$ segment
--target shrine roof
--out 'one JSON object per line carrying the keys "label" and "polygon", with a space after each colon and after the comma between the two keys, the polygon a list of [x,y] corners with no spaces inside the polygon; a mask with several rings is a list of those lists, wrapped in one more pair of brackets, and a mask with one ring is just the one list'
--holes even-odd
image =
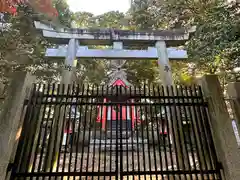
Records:
{"label": "shrine roof", "polygon": [[109,86],[111,87],[118,86],[122,86],[128,88],[133,85],[124,78],[116,77],[118,78],[115,78],[111,80],[110,79]]}
{"label": "shrine roof", "polygon": [[122,80],[119,78],[118,79],[114,81],[111,85],[112,86],[120,86],[127,87],[126,83]]}
{"label": "shrine roof", "polygon": [[124,46],[150,46],[155,45],[156,41],[164,40],[168,46],[178,46],[182,45],[190,38],[191,34],[195,32],[195,26],[189,29],[185,28],[172,30],[157,30],[135,31],[127,30],[109,29],[111,28],[105,29],[94,29],[72,28],[59,28],[55,27],[39,22],[35,22],[35,27],[42,31],[44,37],[50,41],[54,43],[61,44],[67,44],[70,38],[74,38],[80,40],[81,45],[112,45],[112,41],[122,41]]}

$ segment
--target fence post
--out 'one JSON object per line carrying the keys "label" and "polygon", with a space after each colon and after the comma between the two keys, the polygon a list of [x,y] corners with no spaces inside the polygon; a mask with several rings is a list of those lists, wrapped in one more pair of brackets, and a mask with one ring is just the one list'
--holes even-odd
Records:
{"label": "fence post", "polygon": [[232,126],[232,123],[228,113],[226,105],[224,99],[222,90],[217,75],[205,75],[199,82],[203,90],[204,96],[208,98],[209,106],[210,124],[214,142],[217,153],[218,159],[222,164],[226,180],[240,180],[240,173],[239,169],[240,165],[240,152],[237,146],[236,140]]}
{"label": "fence post", "polygon": [[17,136],[18,132],[21,128],[20,119],[22,111],[25,98],[30,94],[30,90],[35,79],[35,77],[30,75],[30,74],[23,72],[17,72],[13,74],[12,80],[7,90],[8,91],[7,96],[4,102],[3,109],[0,115],[0,180],[5,180],[6,178],[7,168],[10,161],[11,156],[14,151],[14,147],[16,147],[15,143],[17,142]]}

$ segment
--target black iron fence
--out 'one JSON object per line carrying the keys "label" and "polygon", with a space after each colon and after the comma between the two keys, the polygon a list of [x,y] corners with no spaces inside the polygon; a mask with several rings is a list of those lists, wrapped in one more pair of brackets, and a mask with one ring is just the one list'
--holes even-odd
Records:
{"label": "black iron fence", "polygon": [[25,117],[14,164],[12,168],[11,179],[18,179],[26,178],[35,179],[102,179],[192,179],[221,179],[220,173],[221,167],[218,163],[209,125],[207,103],[204,101],[200,87],[171,87],[164,89],[164,87],[149,87],[145,86],[141,88],[133,87],[126,88],[117,86],[113,87],[68,86],[52,85],[35,85],[30,99],[25,103],[24,108]]}

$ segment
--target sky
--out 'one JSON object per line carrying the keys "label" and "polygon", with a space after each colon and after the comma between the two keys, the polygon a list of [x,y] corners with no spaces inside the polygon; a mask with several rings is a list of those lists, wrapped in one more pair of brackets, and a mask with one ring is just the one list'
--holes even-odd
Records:
{"label": "sky", "polygon": [[99,15],[109,11],[116,11],[125,12],[129,9],[130,5],[130,0],[68,0],[68,5],[69,3],[70,8],[73,12],[80,11],[85,11],[93,13],[95,15]]}

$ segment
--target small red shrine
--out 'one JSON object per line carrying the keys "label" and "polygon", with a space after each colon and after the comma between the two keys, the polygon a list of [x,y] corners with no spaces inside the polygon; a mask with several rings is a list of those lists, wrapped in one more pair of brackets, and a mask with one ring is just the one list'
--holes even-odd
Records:
{"label": "small red shrine", "polygon": [[[118,120],[123,121],[125,121],[121,124],[127,129],[135,128],[134,127],[136,121],[140,121],[140,115],[136,107],[134,106],[124,106],[124,105],[120,107],[120,105],[118,106],[111,106],[107,105],[109,106],[98,106],[98,111],[97,122],[100,123],[101,123],[102,129],[106,129],[108,127],[110,128],[112,124],[112,128],[115,128],[117,123],[115,122]],[[121,86],[119,87],[129,88],[130,83],[125,80],[119,78],[112,82],[110,87]],[[106,98],[103,99],[104,103],[111,102],[111,100]],[[129,101],[134,101],[130,99],[131,100],[126,100]],[[121,107],[121,111],[120,109]]]}
{"label": "small red shrine", "polygon": [[[121,122],[122,126],[121,127],[126,130],[133,129],[136,124],[139,123],[143,122],[145,119],[143,115],[142,117],[138,107],[130,104],[137,100],[136,99],[123,98],[120,100],[121,103],[128,102],[129,106],[120,105],[114,104],[116,105],[106,105],[98,106],[97,124],[98,123],[100,123],[103,130],[111,129],[115,129],[120,126],[119,125]],[[123,67],[125,61],[117,60],[112,60],[111,62],[112,70],[113,70],[110,76],[109,88],[113,88],[116,87],[120,89],[120,87],[123,87],[123,89],[128,89],[133,86],[128,82],[126,73],[122,67]],[[159,123],[159,133],[163,135],[167,135],[166,120],[165,118],[155,117]],[[119,102],[119,100],[113,99],[116,97],[107,97],[103,99],[103,103],[118,102]],[[166,116],[166,113],[163,114],[165,115],[160,117],[162,117]]]}

